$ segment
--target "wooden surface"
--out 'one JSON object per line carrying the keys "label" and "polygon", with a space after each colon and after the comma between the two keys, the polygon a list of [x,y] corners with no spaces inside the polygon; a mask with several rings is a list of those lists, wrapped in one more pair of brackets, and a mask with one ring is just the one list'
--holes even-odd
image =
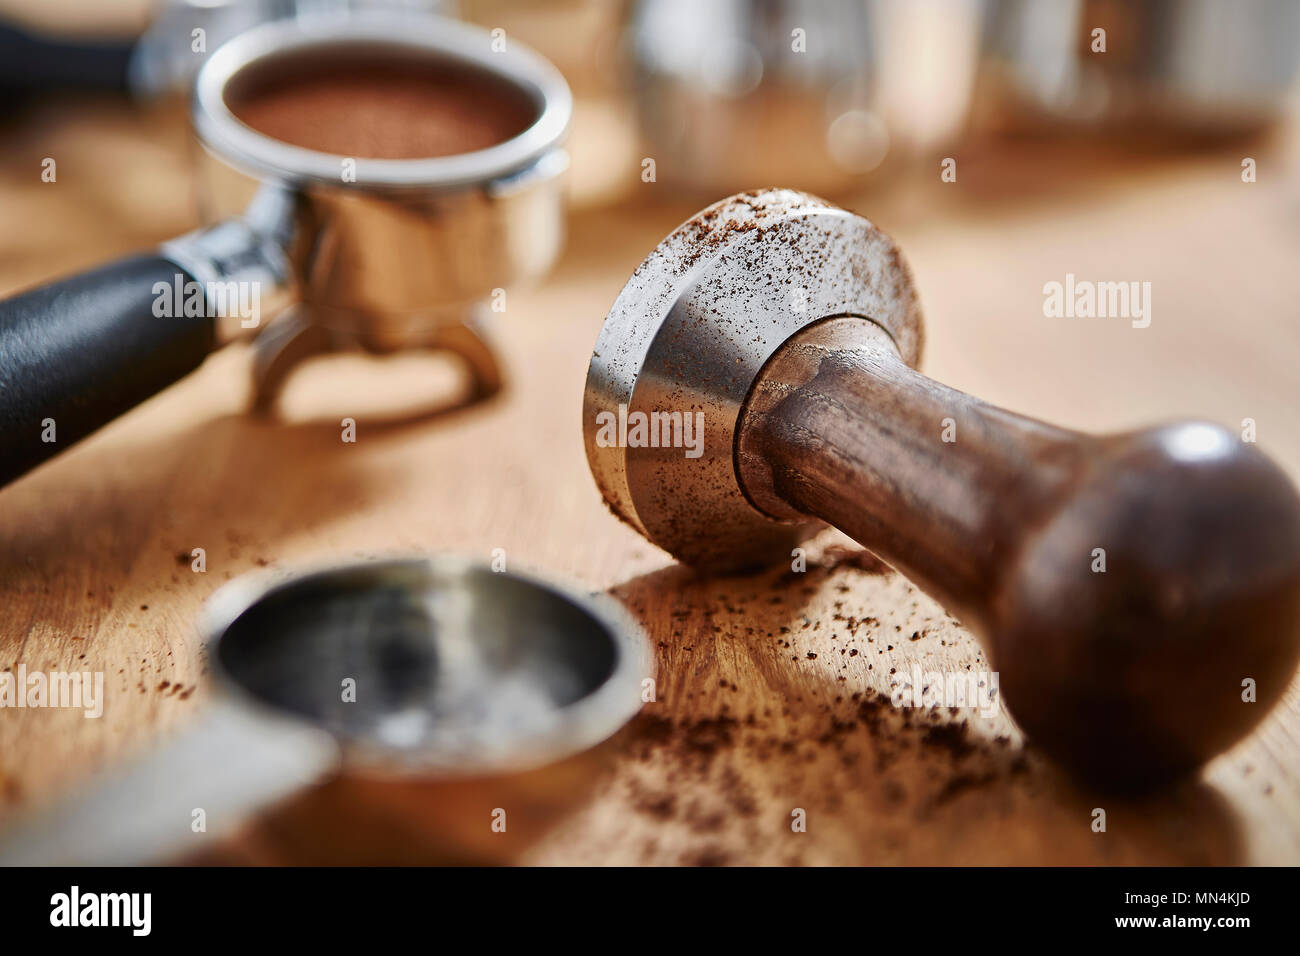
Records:
{"label": "wooden surface", "polygon": [[[379,426],[381,407],[428,388],[422,360],[400,359],[392,376],[356,362],[315,369],[291,397],[296,421],[274,425],[248,417],[248,352],[234,348],[84,444],[0,493],[0,668],[104,670],[109,698],[102,720],[60,710],[0,711],[0,826],[179,728],[204,705],[204,666],[193,623],[200,604],[218,585],[247,571],[405,550],[506,551],[510,563],[612,591],[643,620],[657,651],[659,699],[605,749],[599,775],[554,772],[463,788],[373,788],[347,780],[263,820],[201,859],[212,862],[491,858],[536,863],[1300,863],[1300,695],[1296,689],[1249,740],[1211,765],[1200,779],[1137,802],[1074,788],[1002,718],[894,709],[887,701],[890,668],[979,669],[979,646],[930,599],[832,533],[817,542],[808,571],[706,581],[675,565],[606,512],[585,468],[579,417],[585,367],[603,315],[636,264],[671,227],[704,203],[640,182],[636,157],[614,176],[610,111],[582,108],[575,143],[577,201],[567,253],[554,275],[534,289],[512,289],[496,333],[512,380],[496,403],[422,425]],[[1260,144],[1122,158],[1087,145],[1010,144],[959,153],[959,183],[940,184],[937,163],[849,204],[895,236],[916,274],[929,332],[924,371],[946,384],[1068,427],[1108,431],[1181,416],[1257,420],[1261,447],[1300,475],[1300,432],[1295,422],[1300,331],[1292,278],[1300,253],[1300,194],[1293,135]],[[50,106],[0,128],[0,293],[147,246],[195,225],[187,141],[181,114],[100,102]],[[1152,281],[1152,327],[1134,331],[1125,321],[1044,319],[1041,286],[1070,272],[1086,278]],[[505,835],[489,833],[493,807],[521,823]],[[594,203],[595,181],[624,193],[619,206]],[[1241,156],[1259,159],[1259,183],[1240,183]],[[338,420],[358,419],[357,444],[341,444]],[[208,572],[195,575],[182,556],[202,546]],[[44,156],[58,159],[58,183],[40,182]],[[1093,808],[1108,810],[1107,833],[1091,830]],[[791,832],[795,808],[806,811],[806,833]]]}

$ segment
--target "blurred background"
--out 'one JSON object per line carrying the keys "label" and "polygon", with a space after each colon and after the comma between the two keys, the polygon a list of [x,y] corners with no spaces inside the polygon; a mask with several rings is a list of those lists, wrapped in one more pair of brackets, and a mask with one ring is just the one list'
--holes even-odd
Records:
{"label": "blurred background", "polygon": [[[1298,340],[1292,301],[1268,296],[1297,261],[1296,76],[1300,60],[1300,7],[1285,0],[912,0],[716,0],[161,0],[0,0],[0,68],[4,201],[0,206],[0,289],[6,292],[191,228],[201,219],[184,108],[186,86],[206,54],[192,49],[193,28],[206,30],[206,50],[260,20],[380,7],[461,17],[532,45],[561,69],[577,96],[570,182],[574,257],[608,217],[647,226],[611,263],[611,290],[670,225],[707,203],[742,189],[779,185],[820,193],[875,220],[899,239],[919,278],[929,325],[929,370],[952,382],[1079,425],[1079,394],[1088,394],[1087,415],[1109,425],[1182,412],[1229,420],[1283,414]],[[1153,282],[1156,322],[1140,333],[1119,322],[1045,321],[1039,309],[1042,285],[1067,274]],[[71,150],[87,159],[76,168],[78,197],[66,216],[30,172],[42,157]],[[1300,454],[1275,418],[1277,452],[1300,469]],[[1247,159],[1256,182],[1242,182]]]}
{"label": "blurred background", "polygon": [[[1300,127],[1297,123],[1300,5],[1288,0],[552,0],[392,0],[388,4],[314,0],[0,0],[0,295],[147,247],[198,226],[203,218],[185,90],[204,55],[192,51],[192,29],[204,28],[208,47],[266,17],[311,16],[378,4],[462,18],[534,47],[559,67],[574,91],[567,250],[547,279],[511,294],[494,334],[509,374],[505,402],[469,417],[384,434],[340,455],[333,412],[385,406],[425,387],[428,368],[391,357],[381,380],[348,370],[303,376],[285,400],[300,423],[269,425],[247,418],[246,351],[225,350],[191,377],[5,492],[0,541],[10,615],[48,623],[49,634],[111,634],[112,652],[85,647],[105,669],[144,657],[173,683],[189,686],[203,672],[190,621],[210,587],[175,574],[175,556],[197,540],[224,542],[219,577],[317,555],[401,549],[508,550],[512,561],[615,591],[633,607],[661,605],[663,590],[695,588],[665,569],[672,563],[606,514],[586,472],[579,427],[582,381],[601,320],[633,269],[674,226],[703,206],[738,190],[782,185],[820,194],[871,219],[896,238],[916,277],[928,330],[923,372],[989,401],[1066,426],[1107,432],[1188,416],[1254,429],[1261,448],[1300,478],[1300,301],[1293,292],[1300,254]],[[1249,751],[1211,770],[1215,796],[1176,794],[1159,811],[1160,826],[1101,846],[1060,823],[1078,810],[1066,799],[1016,798],[1038,775],[993,783],[954,814],[930,807],[923,834],[886,824],[899,798],[846,783],[840,762],[803,765],[839,826],[820,830],[799,862],[856,862],[883,853],[896,862],[1291,862],[1300,861],[1300,791],[1291,732],[1273,725]],[[100,726],[8,717],[0,731],[0,811],[10,811],[73,780],[78,755],[100,765],[184,717],[142,690]],[[655,844],[662,821],[616,809],[636,804],[637,781],[671,773],[653,760],[583,812],[583,825],[530,851],[539,862],[708,862],[690,828]],[[1078,279],[1151,283],[1151,323],[1044,316],[1044,284]],[[646,618],[660,649],[688,631],[697,645],[730,639],[708,630],[709,605],[744,599],[702,586],[672,619]],[[828,669],[824,685],[784,687],[772,672],[751,685],[795,725],[840,691]],[[780,863],[788,858],[730,824],[707,837],[725,859]],[[784,787],[785,770],[739,757],[735,766],[760,795]],[[718,694],[716,672],[668,655],[660,664],[686,682],[707,674],[699,700]],[[879,602],[917,607],[915,592],[869,591],[859,612],[883,617]],[[942,777],[922,763],[898,772],[916,799]],[[286,858],[303,860],[339,816],[326,814]],[[1017,807],[1012,830],[971,826],[983,806],[992,820]],[[954,625],[946,653],[979,653]],[[743,658],[744,620],[735,620],[736,645],[715,659]],[[58,158],[58,183],[41,181],[43,158]],[[1294,688],[1283,720],[1300,721]],[[52,663],[84,648],[56,644]],[[943,614],[922,599],[920,616]],[[148,627],[135,607],[153,607]]]}

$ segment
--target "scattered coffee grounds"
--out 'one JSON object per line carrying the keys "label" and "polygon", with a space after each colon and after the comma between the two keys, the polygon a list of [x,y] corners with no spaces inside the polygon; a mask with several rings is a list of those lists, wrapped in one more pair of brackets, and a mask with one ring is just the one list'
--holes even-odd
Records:
{"label": "scattered coffee grounds", "polygon": [[226,104],[238,119],[259,132],[292,145],[341,156],[374,159],[418,159],[452,155],[485,149],[517,136],[533,123],[539,111],[526,92],[490,73],[474,67],[405,56],[401,52],[346,48],[326,53],[287,55],[247,69],[231,83],[225,94]]}
{"label": "scattered coffee grounds", "polygon": [[[1005,820],[1050,790],[1052,778],[1008,724],[1000,737],[989,733],[989,725],[958,708],[897,706],[891,697],[889,647],[905,648],[909,658],[937,652],[954,627],[940,609],[920,609],[912,588],[869,552],[827,540],[809,542],[805,571],[772,568],[755,574],[708,577],[676,565],[625,583],[613,593],[654,632],[661,696],[627,725],[616,739],[623,769],[607,783],[609,798],[628,811],[590,848],[594,862],[612,841],[625,840],[629,860],[648,865],[781,865],[870,863],[959,862],[998,852],[992,841]],[[811,824],[807,836],[791,829],[793,808],[803,808]],[[988,666],[978,650],[962,641],[968,667]]]}

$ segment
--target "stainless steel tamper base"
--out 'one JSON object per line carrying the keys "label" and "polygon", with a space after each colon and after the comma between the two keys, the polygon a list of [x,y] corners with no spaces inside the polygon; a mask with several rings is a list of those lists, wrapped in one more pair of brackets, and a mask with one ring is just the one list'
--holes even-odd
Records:
{"label": "stainless steel tamper base", "polygon": [[[751,502],[742,488],[734,452],[738,422],[751,387],[766,362],[787,339],[803,327],[829,316],[858,316],[872,320],[889,333],[906,363],[916,366],[922,346],[921,314],[911,277],[891,239],[866,220],[805,193],[776,189],[737,195],[714,204],[674,230],[639,266],[614,304],[595,345],[586,384],[582,419],[588,460],[597,485],[614,512],[659,546],[693,565],[723,569],[765,564],[784,555],[811,531],[808,521],[777,521]],[[637,412],[702,414],[705,432],[702,456],[693,459],[676,447],[631,447],[602,443],[600,423]]]}

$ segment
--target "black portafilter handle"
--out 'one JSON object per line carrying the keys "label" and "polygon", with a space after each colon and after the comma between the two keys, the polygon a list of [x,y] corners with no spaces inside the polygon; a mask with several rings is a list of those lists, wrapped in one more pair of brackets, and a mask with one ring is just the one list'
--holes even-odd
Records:
{"label": "black portafilter handle", "polygon": [[0,487],[8,483],[196,369],[213,349],[239,337],[257,335],[262,321],[292,303],[295,291],[292,268],[286,249],[296,230],[297,192],[292,188],[270,182],[261,188],[243,214],[167,241],[154,253],[135,256],[0,300]]}
{"label": "black portafilter handle", "polygon": [[[155,254],[134,257],[0,301],[0,487],[11,481],[194,370],[214,347],[215,322],[210,314],[184,315],[185,309],[170,307],[177,299],[171,292],[195,280],[177,264]],[[158,308],[161,295],[170,297],[168,308]]]}
{"label": "black portafilter handle", "polygon": [[23,94],[57,90],[96,90],[129,93],[129,67],[137,41],[133,39],[90,41],[48,37],[0,22],[0,113],[5,109],[5,103]]}

